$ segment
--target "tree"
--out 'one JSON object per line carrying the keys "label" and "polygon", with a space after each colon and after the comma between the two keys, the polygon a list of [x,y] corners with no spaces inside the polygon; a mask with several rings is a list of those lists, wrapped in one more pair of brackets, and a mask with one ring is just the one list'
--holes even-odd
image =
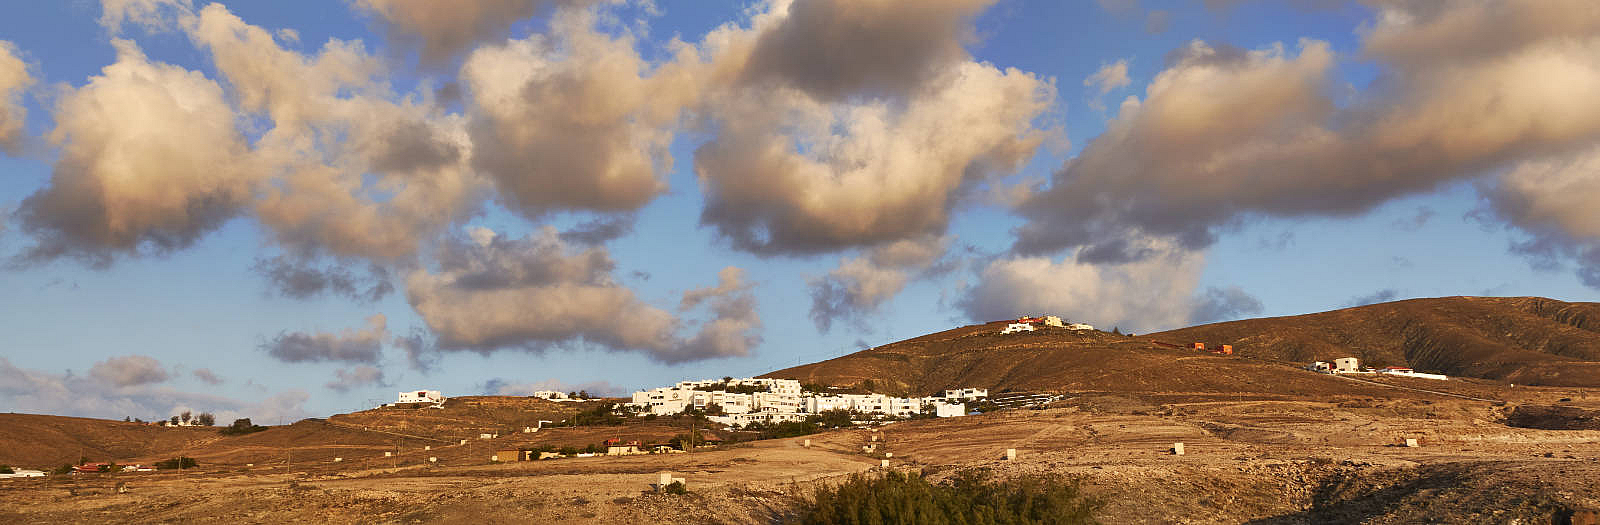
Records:
{"label": "tree", "polygon": [[1113,332],[1112,333],[1116,335],[1122,335],[1118,326],[1114,326]]}
{"label": "tree", "polygon": [[132,420],[131,416],[125,416],[124,422],[132,422]]}
{"label": "tree", "polygon": [[181,413],[181,420],[183,423],[187,423],[191,421],[192,417],[192,413],[187,410]]}
{"label": "tree", "polygon": [[174,415],[170,419],[171,425],[175,426],[179,424],[180,420],[179,416]]}
{"label": "tree", "polygon": [[585,390],[581,390],[577,393],[577,397],[581,399],[590,399],[590,394]]}
{"label": "tree", "polygon": [[197,418],[198,423],[203,426],[213,426],[215,423],[215,419],[214,415],[208,412],[202,412]]}

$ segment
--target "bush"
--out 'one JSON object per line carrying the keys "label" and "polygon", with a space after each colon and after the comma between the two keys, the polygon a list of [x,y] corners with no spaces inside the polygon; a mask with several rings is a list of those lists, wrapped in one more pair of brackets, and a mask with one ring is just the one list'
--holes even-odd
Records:
{"label": "bush", "polygon": [[856,474],[837,487],[822,486],[816,490],[810,503],[803,507],[794,522],[809,525],[853,524],[864,523],[952,525],[965,524],[1081,524],[1096,523],[1092,515],[1104,505],[1100,500],[1083,495],[1077,481],[1050,475],[1019,478],[1005,483],[994,483],[976,474],[969,473],[958,475],[943,484],[932,484],[917,475],[889,472],[880,477]]}
{"label": "bush", "polygon": [[14,470],[10,466],[6,465],[0,465],[0,474],[13,474]]}
{"label": "bush", "polygon": [[187,457],[181,457],[155,462],[154,467],[160,470],[183,469],[193,468],[197,466],[197,462],[193,458]]}
{"label": "bush", "polygon": [[71,473],[74,469],[74,466],[69,464],[63,464],[62,466],[58,467],[52,471],[53,474],[58,475],[62,475]]}
{"label": "bush", "polygon": [[687,493],[686,487],[682,482],[674,481],[663,488],[663,492],[667,494],[678,495],[683,495]]}
{"label": "bush", "polygon": [[197,415],[196,419],[201,426],[214,426],[215,422],[215,416],[208,412]]}
{"label": "bush", "polygon": [[615,426],[624,424],[624,419],[614,413],[615,403],[601,403],[591,408],[581,411],[573,416],[570,420],[573,426]]}
{"label": "bush", "polygon": [[219,433],[223,435],[243,435],[267,430],[268,428],[264,426],[256,425],[248,418],[237,419],[229,426],[223,428]]}

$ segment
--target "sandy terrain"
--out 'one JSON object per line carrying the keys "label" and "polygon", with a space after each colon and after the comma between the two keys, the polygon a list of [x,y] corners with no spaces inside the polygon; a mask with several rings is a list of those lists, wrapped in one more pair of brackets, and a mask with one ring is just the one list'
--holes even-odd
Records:
{"label": "sandy terrain", "polygon": [[[743,444],[692,453],[493,464],[480,452],[497,446],[487,442],[441,458],[439,464],[385,468],[384,459],[315,460],[294,465],[211,466],[187,472],[94,475],[0,482],[0,519],[7,523],[111,522],[350,523],[474,522],[481,523],[770,523],[780,519],[812,484],[876,468],[887,451],[893,468],[918,469],[936,479],[958,470],[983,469],[1001,477],[1043,471],[1081,476],[1090,492],[1108,500],[1101,518],[1105,523],[1312,523],[1345,522],[1547,523],[1566,519],[1578,524],[1600,506],[1600,430],[1540,430],[1505,426],[1506,403],[1430,395],[1407,398],[1340,397],[1323,400],[1214,399],[1180,402],[1181,395],[1138,397],[1081,393],[1044,410],[1014,410],[970,417],[893,423],[876,432],[860,429]],[[690,495],[655,495],[651,486],[663,470],[688,479]],[[1586,395],[1589,391],[1524,389],[1516,393],[1534,401],[1557,395]],[[407,452],[391,465],[421,460],[417,452]],[[1186,455],[1169,454],[1173,442],[1184,442]],[[1003,459],[1006,448],[1019,449],[1016,462]],[[1407,437],[1420,440],[1420,448],[1399,446]],[[1585,399],[1573,399],[1579,408],[1599,408]]]}

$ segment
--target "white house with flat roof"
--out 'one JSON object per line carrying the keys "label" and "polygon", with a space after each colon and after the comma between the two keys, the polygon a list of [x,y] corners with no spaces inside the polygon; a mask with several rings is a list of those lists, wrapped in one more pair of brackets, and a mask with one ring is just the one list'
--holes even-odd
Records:
{"label": "white house with flat roof", "polygon": [[397,404],[415,403],[443,403],[446,399],[439,390],[418,390],[416,391],[407,391],[399,392],[397,400]]}

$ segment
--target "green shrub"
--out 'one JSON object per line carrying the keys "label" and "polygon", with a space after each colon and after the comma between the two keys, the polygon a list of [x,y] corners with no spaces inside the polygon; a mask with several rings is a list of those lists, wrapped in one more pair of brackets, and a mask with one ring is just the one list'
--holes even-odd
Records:
{"label": "green shrub", "polygon": [[14,470],[10,466],[6,465],[0,465],[0,474],[13,474]]}
{"label": "green shrub", "polygon": [[1100,500],[1083,495],[1077,481],[1056,475],[1025,477],[1002,483],[992,482],[974,473],[960,474],[941,484],[932,484],[920,476],[889,472],[881,476],[856,474],[837,487],[823,486],[816,490],[810,503],[804,505],[794,523],[810,525],[859,524],[995,525],[1012,524],[1083,524],[1096,523],[1092,515],[1104,505]]}
{"label": "green shrub", "polygon": [[62,466],[58,467],[52,471],[53,474],[60,475],[69,474],[74,470],[74,466],[69,464],[63,464]]}
{"label": "green shrub", "polygon": [[683,495],[687,493],[685,485],[680,482],[674,481],[663,488],[663,492],[667,494],[678,495]]}

